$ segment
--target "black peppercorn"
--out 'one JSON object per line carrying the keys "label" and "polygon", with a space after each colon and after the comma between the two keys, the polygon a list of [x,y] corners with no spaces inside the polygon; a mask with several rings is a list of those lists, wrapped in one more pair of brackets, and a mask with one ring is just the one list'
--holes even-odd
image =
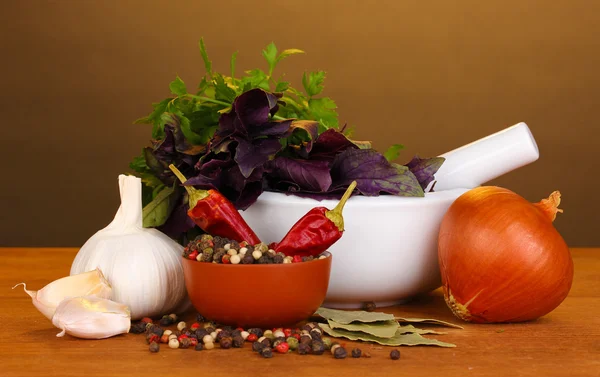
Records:
{"label": "black peppercorn", "polygon": [[203,322],[205,321],[205,317],[199,313],[197,313],[196,318],[196,322]]}
{"label": "black peppercorn", "polygon": [[273,340],[271,347],[274,348],[275,348],[280,344],[285,342],[285,338],[277,338]]}
{"label": "black peppercorn", "polygon": [[353,348],[351,352],[351,356],[354,358],[360,358],[362,354],[362,351],[358,348]]}
{"label": "black peppercorn", "polygon": [[146,324],[142,322],[138,322],[132,325],[131,326],[129,332],[135,334],[140,334],[145,332],[146,328]]}
{"label": "black peppercorn", "polygon": [[179,342],[180,344],[180,348],[185,349],[189,348],[191,346],[191,342],[192,342],[189,338],[185,337],[187,338],[182,338]]}
{"label": "black peppercorn", "polygon": [[400,354],[399,350],[395,349],[390,352],[390,358],[393,360],[398,360],[400,358]]}
{"label": "black peppercorn", "polygon": [[232,347],[232,342],[233,344],[232,338],[228,336],[225,336],[221,338],[219,342],[221,348],[226,349],[228,349]]}
{"label": "black peppercorn", "polygon": [[303,344],[310,344],[312,342],[312,338],[308,335],[301,335],[300,339],[300,343]]}
{"label": "black peppercorn", "polygon": [[273,257],[273,262],[276,264],[282,264],[284,259],[284,257],[280,255],[275,255],[275,257]]}
{"label": "black peppercorn", "polygon": [[153,326],[151,330],[150,331],[154,334],[158,335],[160,338],[163,335],[164,331],[165,330],[158,326]]}
{"label": "black peppercorn", "polygon": [[376,305],[373,301],[364,303],[363,307],[365,311],[370,312],[374,311],[376,309]]}
{"label": "black peppercorn", "polygon": [[271,344],[271,340],[268,338],[266,338],[261,341],[261,342],[265,347],[269,347],[270,349],[272,342]]}
{"label": "black peppercorn", "polygon": [[264,255],[260,257],[257,262],[259,264],[269,264],[270,262],[270,258],[266,255]]}
{"label": "black peppercorn", "polygon": [[254,352],[258,352],[264,348],[266,346],[263,343],[256,341],[252,343],[252,349]]}
{"label": "black peppercorn", "polygon": [[204,349],[204,344],[202,342],[198,342],[195,346],[195,351],[200,351]]}
{"label": "black peppercorn", "polygon": [[343,359],[347,357],[347,353],[346,349],[340,346],[335,349],[333,356],[337,359]]}
{"label": "black peppercorn", "polygon": [[216,341],[216,342],[220,342],[222,338],[227,337],[231,337],[231,333],[229,331],[223,330],[219,332],[217,332]]}
{"label": "black peppercorn", "polygon": [[321,355],[324,353],[325,349],[325,347],[323,343],[319,341],[313,340],[311,348],[312,348],[312,353],[316,355]]}
{"label": "black peppercorn", "polygon": [[159,352],[160,348],[160,345],[156,342],[151,342],[149,346],[149,351],[153,353]]}
{"label": "black peppercorn", "polygon": [[247,252],[244,256],[241,261],[242,264],[253,264],[255,260],[254,259],[252,255],[252,254]]}
{"label": "black peppercorn", "polygon": [[194,332],[193,332],[189,329],[188,328],[184,328],[181,332],[181,334],[186,336],[188,337],[192,337],[192,336]]}
{"label": "black peppercorn", "polygon": [[196,338],[200,340],[204,338],[204,336],[210,334],[204,328],[200,328],[196,330],[195,333]]}
{"label": "black peppercorn", "polygon": [[215,328],[211,326],[206,327],[205,329],[207,332],[209,334],[213,332],[215,332]]}
{"label": "black peppercorn", "polygon": [[226,256],[225,252],[218,251],[213,254],[213,262],[220,263],[222,263],[222,258],[225,254]]}
{"label": "black peppercorn", "polygon": [[309,323],[306,324],[301,327],[301,330],[304,330],[309,332],[313,329],[313,325],[312,327]]}
{"label": "black peppercorn", "polygon": [[254,334],[259,338],[263,336],[263,330],[259,328],[251,328],[247,330],[250,334]]}
{"label": "black peppercorn", "polygon": [[266,347],[261,350],[260,351],[261,356],[265,358],[271,358],[273,355],[271,348],[267,347]]}
{"label": "black peppercorn", "polygon": [[311,353],[312,349],[310,345],[311,344],[304,343],[300,343],[298,346],[297,350],[298,354],[303,355],[305,355]]}
{"label": "black peppercorn", "polygon": [[243,337],[241,335],[237,335],[232,338],[233,342],[233,347],[236,348],[242,348],[245,341]]}

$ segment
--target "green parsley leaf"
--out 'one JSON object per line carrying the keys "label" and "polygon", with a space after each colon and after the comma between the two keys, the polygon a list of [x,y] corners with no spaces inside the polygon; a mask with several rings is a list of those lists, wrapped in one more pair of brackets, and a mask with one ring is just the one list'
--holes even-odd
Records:
{"label": "green parsley leaf", "polygon": [[277,63],[277,49],[274,43],[272,41],[262,52],[262,54],[266,60],[269,66],[269,76],[271,76],[274,69]]}
{"label": "green parsley leaf", "polygon": [[324,90],[323,82],[325,78],[325,71],[317,71],[315,72],[311,72],[307,75],[306,73],[303,74],[302,83],[305,90],[308,96],[311,97],[319,94]]}
{"label": "green parsley leaf", "polygon": [[172,93],[178,96],[182,96],[186,94],[187,94],[187,90],[185,84],[182,79],[178,76],[177,76],[175,80],[170,83],[169,87]]}
{"label": "green parsley leaf", "polygon": [[215,99],[228,102],[228,103],[232,103],[237,96],[236,92],[232,88],[227,85],[223,76],[218,73],[214,75],[215,93]]}
{"label": "green parsley leaf", "polygon": [[338,128],[338,113],[334,110],[338,107],[330,97],[326,97],[315,99],[311,98],[308,102],[309,111],[312,119],[319,121],[321,125],[321,132],[329,128]]}
{"label": "green parsley leaf", "polygon": [[284,92],[290,87],[290,83],[289,82],[281,81],[279,82],[277,82],[275,90],[275,92]]}
{"label": "green parsley leaf", "polygon": [[392,144],[384,153],[384,157],[390,162],[398,158],[400,154],[400,151],[404,149],[404,145],[400,144]]}
{"label": "green parsley leaf", "polygon": [[235,69],[237,56],[238,52],[237,51],[233,53],[230,61],[230,65],[231,79],[233,80],[235,76]]}
{"label": "green parsley leaf", "polygon": [[287,49],[283,51],[282,51],[280,55],[277,58],[275,62],[276,64],[280,62],[282,60],[292,55],[298,54],[302,54],[305,52],[304,51],[297,49]]}
{"label": "green parsley leaf", "polygon": [[204,62],[206,72],[210,78],[213,74],[212,67],[212,62],[209,60],[205,44],[204,43],[203,38],[201,38],[199,43],[199,47],[202,58]]}
{"label": "green parsley leaf", "polygon": [[134,121],[134,124],[153,124],[156,120],[160,119],[160,117],[166,110],[168,104],[173,98],[168,98],[160,102],[152,104],[154,111],[146,117],[140,118]]}
{"label": "green parsley leaf", "polygon": [[253,69],[255,70],[246,71],[247,76],[244,76],[241,80],[241,85],[243,89],[243,93],[251,89],[260,88],[266,90],[270,90],[270,87],[268,83],[268,78],[267,74],[263,71],[259,69]]}

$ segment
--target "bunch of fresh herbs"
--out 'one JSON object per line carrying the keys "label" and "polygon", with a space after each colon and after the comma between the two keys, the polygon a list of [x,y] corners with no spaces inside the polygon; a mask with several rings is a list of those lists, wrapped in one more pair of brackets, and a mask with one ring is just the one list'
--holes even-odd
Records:
{"label": "bunch of fresh herbs", "polygon": [[188,209],[185,191],[180,187],[168,166],[173,164],[188,177],[186,184],[219,190],[240,209],[247,209],[264,190],[291,193],[320,199],[340,196],[354,179],[360,194],[370,196],[384,194],[423,197],[425,187],[433,180],[433,176],[443,162],[442,158],[421,159],[415,156],[406,166],[393,163],[402,148],[399,144],[392,145],[383,155],[370,147],[370,143],[351,140],[345,126],[340,129],[336,104],[331,98],[323,96],[325,71],[303,73],[301,91],[273,73],[278,63],[290,56],[304,52],[295,48],[279,52],[273,42],[262,51],[268,70],[252,69],[236,77],[236,52],[231,57],[229,76],[214,71],[202,39],[199,45],[206,72],[196,90],[190,91],[179,76],[169,84],[172,96],[153,104],[153,110],[148,116],[138,119],[135,123],[152,125],[152,142],[129,165],[144,182],[144,226],[155,227],[183,242],[198,230],[186,214]]}

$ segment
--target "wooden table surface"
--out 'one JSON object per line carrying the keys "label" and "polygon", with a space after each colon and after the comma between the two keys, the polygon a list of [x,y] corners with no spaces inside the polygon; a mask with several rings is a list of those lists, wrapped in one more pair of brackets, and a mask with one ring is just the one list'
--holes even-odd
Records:
{"label": "wooden table surface", "polygon": [[[452,315],[445,305],[439,290],[402,306],[378,309],[407,317],[434,318],[462,324],[464,329],[435,329],[447,331],[447,335],[436,335],[437,339],[457,344],[457,348],[417,347],[399,347],[402,359],[394,361],[389,358],[390,348],[358,344],[362,349],[371,351],[372,358],[335,360],[330,354],[301,356],[296,354],[276,355],[271,359],[264,359],[251,351],[249,344],[240,349],[202,351],[169,349],[163,345],[159,353],[150,353],[142,335],[127,334],[104,340],[83,340],[70,337],[56,338],[58,330],[32,306],[31,299],[20,288],[11,290],[16,283],[26,282],[29,289],[38,289],[55,279],[68,275],[76,249],[0,248],[3,261],[0,265],[0,316],[3,326],[0,344],[0,376],[127,376],[260,375],[265,377],[282,376],[338,376],[355,375],[364,377],[389,375],[424,376],[600,376],[600,249],[572,249],[575,266],[575,280],[568,298],[552,313],[534,322],[515,324],[481,325],[462,323]],[[347,342],[348,350],[354,345]]]}

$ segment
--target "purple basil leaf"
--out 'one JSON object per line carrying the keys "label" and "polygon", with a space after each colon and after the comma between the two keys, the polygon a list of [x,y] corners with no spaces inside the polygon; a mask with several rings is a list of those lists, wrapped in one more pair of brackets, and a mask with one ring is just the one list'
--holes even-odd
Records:
{"label": "purple basil leaf", "polygon": [[358,147],[354,144],[341,133],[333,129],[328,129],[319,135],[317,139],[313,144],[310,156],[311,159],[318,159],[333,160],[337,154],[348,149],[358,149]]}
{"label": "purple basil leaf", "polygon": [[271,159],[282,147],[279,139],[273,138],[269,138],[257,139],[253,141],[249,141],[241,138],[237,138],[238,144],[235,155],[235,159],[243,176],[247,178],[251,175],[254,169],[261,166]]}
{"label": "purple basil leaf", "polygon": [[264,169],[261,167],[253,170],[252,174],[248,177],[243,177],[238,165],[233,165],[228,170],[223,172],[222,177],[223,184],[219,187],[218,186],[219,191],[231,201],[237,209],[243,210],[248,208],[252,204],[253,204],[263,191],[263,179]]}
{"label": "purple basil leaf", "polygon": [[424,192],[416,178],[407,167],[401,165],[389,163],[383,155],[372,149],[349,149],[336,156],[332,166],[331,172],[333,181],[332,189],[338,189],[342,187],[347,187],[353,180],[357,180],[357,188],[364,196],[376,196],[382,193],[386,193],[403,196],[424,196]]}
{"label": "purple basil leaf", "polygon": [[187,212],[189,208],[186,195],[182,195],[181,203],[176,206],[173,210],[168,218],[164,224],[157,228],[159,230],[167,235],[172,238],[178,238],[181,234],[186,232],[191,229],[194,228],[195,224],[192,219],[188,216]]}
{"label": "purple basil leaf", "polygon": [[288,148],[296,154],[304,159],[308,159],[314,143],[318,137],[318,129],[319,123],[315,121],[305,120],[296,120],[292,122],[289,131],[289,136],[287,140]]}
{"label": "purple basil leaf", "polygon": [[415,176],[419,182],[423,190],[428,186],[430,182],[434,180],[434,175],[438,170],[441,166],[445,160],[443,157],[439,157],[429,158],[422,159],[415,155],[412,160],[407,164],[405,165]]}
{"label": "purple basil leaf", "polygon": [[271,109],[277,106],[277,97],[260,89],[253,89],[242,94],[236,98],[233,104],[233,109],[242,122],[247,125],[252,125],[261,124],[267,122]]}
{"label": "purple basil leaf", "polygon": [[285,135],[289,132],[290,126],[292,124],[292,120],[284,120],[280,121],[274,121],[266,122],[262,124],[258,125],[248,125],[248,133],[251,138],[266,136],[276,136],[281,137]]}
{"label": "purple basil leaf", "polygon": [[327,161],[295,159],[284,157],[277,157],[269,163],[269,170],[268,177],[274,181],[281,181],[285,184],[290,184],[292,190],[298,190],[314,192],[325,192],[329,190],[332,182],[329,165]]}

